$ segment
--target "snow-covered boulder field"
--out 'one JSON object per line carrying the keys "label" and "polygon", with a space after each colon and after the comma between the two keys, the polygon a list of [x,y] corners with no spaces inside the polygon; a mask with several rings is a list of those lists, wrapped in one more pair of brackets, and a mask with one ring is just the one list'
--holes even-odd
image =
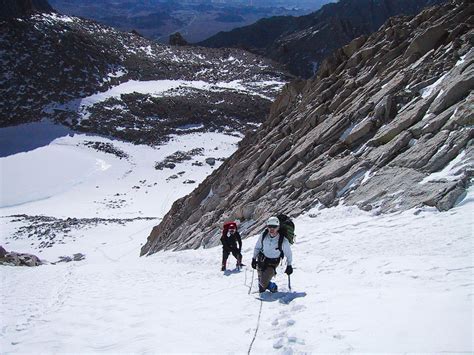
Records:
{"label": "snow-covered boulder field", "polygon": [[0,18],[0,44],[0,61],[3,69],[0,73],[0,89],[3,98],[0,102],[0,128],[47,118],[66,125],[78,131],[110,136],[123,140],[140,144],[155,145],[167,140],[169,136],[189,131],[243,132],[263,122],[267,115],[272,102],[291,78],[282,67],[268,59],[237,49],[213,49],[194,46],[167,46],[145,38],[136,33],[126,33],[90,20],[53,13],[33,13],[22,17]]}

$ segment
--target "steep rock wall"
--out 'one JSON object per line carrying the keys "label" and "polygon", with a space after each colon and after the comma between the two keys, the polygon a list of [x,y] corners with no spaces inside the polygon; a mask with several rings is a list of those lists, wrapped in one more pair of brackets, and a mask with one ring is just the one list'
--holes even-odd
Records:
{"label": "steep rock wall", "polygon": [[328,207],[343,203],[380,213],[403,210],[422,205],[436,206],[440,210],[448,210],[461,198],[472,176],[474,151],[472,146],[474,115],[474,93],[473,6],[464,1],[454,1],[442,6],[430,8],[413,18],[401,17],[391,19],[377,32],[367,38],[359,38],[339,50],[322,65],[317,77],[307,81],[298,81],[288,85],[274,104],[268,119],[255,134],[244,139],[236,153],[189,195],[177,201],[161,223],[153,229],[140,253],[151,254],[162,249],[181,249],[218,244],[219,228],[225,220],[238,219],[244,235],[258,231],[267,217],[280,211],[295,216],[317,205]]}

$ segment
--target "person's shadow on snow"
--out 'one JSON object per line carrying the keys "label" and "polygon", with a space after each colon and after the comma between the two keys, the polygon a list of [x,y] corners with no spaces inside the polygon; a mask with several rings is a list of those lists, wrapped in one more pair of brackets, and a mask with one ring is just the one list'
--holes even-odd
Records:
{"label": "person's shadow on snow", "polygon": [[229,275],[240,273],[241,271],[241,269],[238,269],[237,268],[230,270],[228,269],[224,271],[224,275],[227,276],[231,276]]}
{"label": "person's shadow on snow", "polygon": [[288,304],[294,300],[294,299],[304,297],[307,295],[306,292],[277,292],[273,293],[267,292],[263,292],[265,293],[261,293],[259,299],[266,302],[270,302],[279,301],[279,302],[284,304]]}

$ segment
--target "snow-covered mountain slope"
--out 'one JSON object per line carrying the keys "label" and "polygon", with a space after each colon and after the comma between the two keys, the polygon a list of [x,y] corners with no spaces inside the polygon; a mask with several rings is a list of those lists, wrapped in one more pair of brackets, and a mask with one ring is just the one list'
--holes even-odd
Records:
{"label": "snow-covered mountain slope", "polygon": [[290,77],[271,61],[241,50],[225,49],[214,49],[186,46],[166,46],[146,39],[134,33],[125,33],[89,20],[52,13],[38,13],[22,17],[0,20],[0,61],[2,68],[0,75],[0,91],[3,98],[0,102],[0,127],[48,118],[65,124],[77,130],[108,135],[136,143],[157,144],[171,134],[176,134],[184,126],[195,125],[195,131],[225,130],[229,127],[243,131],[264,120],[268,112],[270,104]]}
{"label": "snow-covered mountain slope", "polygon": [[[81,134],[69,135],[55,139],[50,144],[28,151],[8,156],[0,159],[2,178],[0,204],[3,214],[25,213],[30,215],[37,214],[59,217],[85,216],[106,218],[147,215],[160,218],[178,196],[188,192],[236,149],[236,144],[241,138],[237,133],[233,136],[217,133],[192,133],[184,135],[173,136],[167,144],[156,147],[152,147]],[[179,151],[183,152],[182,156],[175,157],[176,168],[158,168],[154,166]],[[26,124],[26,126],[18,126],[16,130],[22,136],[30,136],[29,130],[38,130],[37,124]],[[4,130],[11,136],[15,137],[15,131],[4,127],[0,132]],[[215,166],[207,164],[205,158],[215,158]],[[162,202],[157,205],[152,202],[158,199]]]}
{"label": "snow-covered mountain slope", "polygon": [[[59,138],[46,146],[0,159],[2,172],[8,171],[19,179],[2,179],[2,205],[7,200],[10,206],[1,208],[1,243],[6,249],[34,253],[52,262],[75,253],[85,254],[85,259],[77,262],[49,264],[34,268],[1,266],[0,347],[4,353],[124,352],[255,353],[329,352],[333,353],[418,352],[433,353],[472,352],[473,317],[472,312],[474,253],[472,245],[474,193],[471,187],[462,203],[447,212],[425,207],[387,215],[378,215],[352,207],[314,208],[295,220],[297,237],[293,250],[295,271],[291,278],[291,292],[281,266],[276,279],[281,293],[256,299],[256,276],[250,268],[220,272],[221,251],[220,247],[174,252],[160,252],[146,258],[138,258],[140,249],[149,228],[157,222],[143,217],[162,217],[175,199],[189,192],[193,185],[182,184],[187,179],[203,180],[212,170],[209,165],[197,166],[192,163],[229,155],[235,148],[236,137],[208,133],[176,137],[166,145],[156,149],[92,136],[78,135]],[[176,151],[178,146],[189,151],[204,147],[202,154],[176,164],[174,169],[155,170],[154,165]],[[244,263],[249,264],[256,236],[244,239]],[[174,172],[179,172],[176,179],[166,180]],[[29,173],[37,165],[45,168]]]}

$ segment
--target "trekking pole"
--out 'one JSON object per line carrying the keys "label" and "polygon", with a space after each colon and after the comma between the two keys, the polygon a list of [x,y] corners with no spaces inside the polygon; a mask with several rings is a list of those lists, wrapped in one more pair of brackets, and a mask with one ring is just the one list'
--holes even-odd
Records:
{"label": "trekking pole", "polygon": [[252,274],[251,281],[248,294],[250,295],[252,289],[254,277],[254,271],[256,270],[252,269]]}
{"label": "trekking pole", "polygon": [[290,275],[288,275],[288,287],[291,292],[291,282]]}

